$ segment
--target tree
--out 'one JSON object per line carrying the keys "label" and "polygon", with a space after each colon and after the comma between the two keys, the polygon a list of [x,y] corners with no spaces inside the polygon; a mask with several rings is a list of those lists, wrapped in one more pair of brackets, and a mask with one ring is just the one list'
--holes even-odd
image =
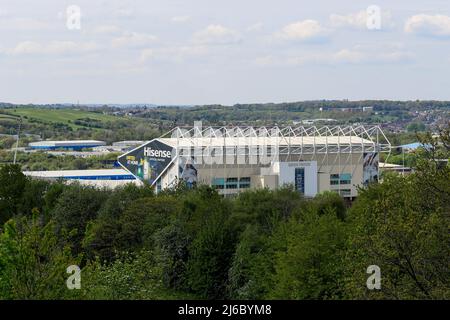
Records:
{"label": "tree", "polygon": [[[86,234],[83,240],[83,247],[90,258],[100,257],[101,261],[107,260],[110,261],[115,257],[117,251],[124,249],[129,251],[132,247],[127,247],[128,240],[123,232],[123,229],[128,230],[133,229],[132,225],[136,226],[137,235],[131,234],[131,238],[142,237],[143,222],[146,216],[150,215],[149,210],[146,205],[152,202],[153,193],[151,189],[146,187],[139,187],[133,184],[129,184],[124,187],[114,190],[99,210],[97,218],[88,222]],[[138,215],[142,219],[137,219]],[[142,243],[136,243],[141,245]]]}
{"label": "tree", "polygon": [[278,229],[283,232],[287,242],[286,249],[275,254],[275,272],[273,276],[273,286],[268,294],[268,298],[283,299],[341,299],[344,295],[342,283],[344,271],[342,261],[346,246],[346,231],[344,223],[336,217],[336,211],[329,207],[321,212],[311,210],[305,213],[300,221],[293,219],[286,223],[286,226]]}
{"label": "tree", "polygon": [[[416,176],[404,177],[393,175],[387,175],[382,184],[374,184],[366,190],[362,190],[357,201],[351,209],[349,215],[351,233],[347,255],[348,277],[347,289],[351,297],[362,298],[415,299],[434,299],[441,298],[445,299],[450,297],[450,271],[449,267],[450,247],[449,221],[443,208],[435,205],[440,201],[431,200],[430,195],[418,195],[424,191]],[[369,265],[376,265],[381,268],[382,276],[382,291],[368,291],[365,285],[367,276],[366,270]],[[431,206],[424,202],[430,201],[435,204]]]}
{"label": "tree", "polygon": [[7,222],[4,227],[4,232],[0,234],[0,299],[60,299],[65,296],[70,296],[66,284],[66,267],[79,264],[79,259],[72,258],[70,245],[66,244],[60,245],[54,231],[54,226],[52,222],[44,225],[36,210],[32,217],[25,217]]}
{"label": "tree", "polygon": [[412,122],[414,123],[410,123],[407,127],[407,131],[410,132],[420,132],[425,131],[425,125],[421,122]]}
{"label": "tree", "polygon": [[144,246],[148,248],[153,248],[153,237],[156,232],[169,224],[175,215],[179,214],[180,208],[181,207],[176,198],[170,196],[163,195],[155,197],[139,199],[132,204],[130,206],[119,219],[119,222],[121,227],[117,239],[120,249],[133,248]]}
{"label": "tree", "polygon": [[38,210],[39,212],[43,212],[45,205],[45,196],[47,191],[49,187],[49,182],[42,180],[28,179],[23,191],[21,199],[18,202],[17,209],[19,213],[23,215],[27,215],[31,216],[32,210]]}
{"label": "tree", "polygon": [[107,191],[94,188],[77,185],[71,185],[65,187],[59,197],[56,204],[51,213],[51,216],[55,222],[56,230],[59,235],[65,232],[70,232],[72,237],[71,240],[74,245],[76,254],[81,252],[82,241],[85,234],[88,222],[96,218],[99,211],[108,196]]}
{"label": "tree", "polygon": [[446,127],[440,127],[438,135],[434,137],[429,133],[418,135],[419,140],[424,147],[420,149],[417,161],[415,179],[417,184],[421,185],[421,191],[417,195],[422,198],[421,203],[429,208],[440,208],[445,212],[448,219],[450,219],[450,165],[449,161],[450,157],[450,121]]}
{"label": "tree", "polygon": [[324,214],[331,211],[335,213],[337,218],[341,220],[345,220],[346,214],[346,207],[343,199],[338,193],[329,191],[325,191],[325,192],[318,194],[313,200],[310,204],[312,205],[314,210],[320,215]]}
{"label": "tree", "polygon": [[212,213],[202,226],[189,248],[189,259],[187,265],[187,282],[190,290],[204,298],[211,299],[219,299],[225,297],[228,271],[231,261],[231,257],[235,247],[235,240],[233,231],[227,221],[227,214],[219,209]]}
{"label": "tree", "polygon": [[269,240],[268,236],[262,232],[260,226],[248,224],[244,231],[240,234],[240,238],[233,255],[231,264],[228,273],[228,283],[227,294],[229,299],[263,299],[272,286],[273,260],[273,253],[277,251],[274,247],[274,242]]}
{"label": "tree", "polygon": [[18,213],[18,208],[22,198],[23,193],[27,183],[27,179],[21,171],[20,166],[16,165],[8,165],[1,166],[0,171],[0,225],[2,225],[12,217]]}
{"label": "tree", "polygon": [[82,270],[83,278],[83,284],[79,294],[79,298],[88,299],[112,299],[117,300],[154,299],[174,299],[179,297],[173,293],[165,289],[162,282],[161,269],[153,252],[149,251],[139,251],[134,253],[123,252],[112,263],[103,264],[97,259],[92,261]]}
{"label": "tree", "polygon": [[185,224],[179,220],[177,220],[155,233],[154,237],[155,241],[155,248],[156,254],[160,257],[162,266],[162,278],[166,287],[178,290],[186,289],[186,266],[189,256],[188,247],[192,241],[191,237],[186,230]]}
{"label": "tree", "polygon": [[271,191],[267,189],[254,190],[250,190],[243,193],[236,199],[232,217],[236,225],[244,230],[246,224],[257,224],[261,226],[261,231],[270,233],[281,220],[288,220],[291,215],[303,205],[304,201],[300,193],[294,191],[292,187],[288,186],[275,191]]}

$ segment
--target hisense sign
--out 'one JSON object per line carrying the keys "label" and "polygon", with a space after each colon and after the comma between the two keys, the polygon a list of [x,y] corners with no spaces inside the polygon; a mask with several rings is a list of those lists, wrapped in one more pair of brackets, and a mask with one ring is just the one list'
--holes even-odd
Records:
{"label": "hisense sign", "polygon": [[165,158],[170,158],[172,157],[172,153],[171,151],[163,150],[157,150],[153,149],[150,147],[145,147],[144,150],[144,156],[150,157]]}
{"label": "hisense sign", "polygon": [[172,157],[174,154],[172,147],[158,140],[153,140],[119,157],[118,160],[119,164],[137,178],[150,184],[154,185],[162,174],[167,170],[173,160]]}

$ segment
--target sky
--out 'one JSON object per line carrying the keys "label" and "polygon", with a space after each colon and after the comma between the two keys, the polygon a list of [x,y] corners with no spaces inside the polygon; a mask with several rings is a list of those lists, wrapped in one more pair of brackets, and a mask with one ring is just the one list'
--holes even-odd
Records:
{"label": "sky", "polygon": [[313,0],[122,0],[0,0],[0,102],[35,104],[54,103],[143,103],[169,105],[257,103],[330,99],[450,100],[450,0]]}

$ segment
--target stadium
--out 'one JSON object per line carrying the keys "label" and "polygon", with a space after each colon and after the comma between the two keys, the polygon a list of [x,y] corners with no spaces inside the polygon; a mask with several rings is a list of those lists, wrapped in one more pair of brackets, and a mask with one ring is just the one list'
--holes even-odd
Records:
{"label": "stadium", "polygon": [[343,197],[351,199],[357,196],[358,187],[379,179],[379,155],[383,152],[390,153],[391,145],[379,126],[366,127],[362,126],[287,127],[283,128],[251,127],[213,127],[203,128],[198,125],[192,128],[175,128],[166,134],[124,154],[117,159],[120,165],[135,177],[152,185],[158,191],[173,187],[182,180],[191,186],[199,184],[209,185],[215,188],[223,195],[233,195],[250,188],[263,188],[276,189],[286,185],[291,185],[298,191],[308,197],[312,197],[323,191],[335,191]]}

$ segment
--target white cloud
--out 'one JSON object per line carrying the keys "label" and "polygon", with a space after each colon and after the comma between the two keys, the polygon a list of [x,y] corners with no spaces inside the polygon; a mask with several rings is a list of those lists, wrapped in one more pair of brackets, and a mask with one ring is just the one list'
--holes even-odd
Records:
{"label": "white cloud", "polygon": [[123,35],[112,40],[112,46],[115,47],[132,47],[136,48],[143,47],[150,45],[157,41],[158,39],[157,37],[153,35],[133,32],[128,32]]}
{"label": "white cloud", "polygon": [[201,45],[194,45],[190,46],[181,46],[165,47],[154,49],[146,49],[142,50],[140,58],[140,63],[143,63],[154,60],[161,60],[175,62],[181,62],[188,58],[203,56],[209,53],[208,47]]}
{"label": "white cloud", "polygon": [[280,32],[276,34],[276,37],[284,40],[297,41],[304,41],[306,42],[322,40],[326,39],[330,31],[323,27],[318,21],[314,20],[306,20],[302,21],[299,21],[285,26]]}
{"label": "white cloud", "polygon": [[263,26],[264,26],[263,23],[259,22],[257,23],[256,23],[250,26],[245,30],[248,32],[256,32],[262,30]]}
{"label": "white cloud", "polygon": [[7,16],[0,19],[0,29],[7,30],[11,30],[30,31],[48,29],[50,27],[49,23],[41,20],[28,18],[11,17]]}
{"label": "white cloud", "polygon": [[372,48],[360,48],[356,47],[351,49],[343,49],[330,55],[322,57],[325,62],[333,64],[380,64],[401,63],[410,61],[413,57],[413,54],[407,52],[395,50],[390,50],[382,51]]}
{"label": "white cloud", "polygon": [[155,57],[155,50],[153,49],[145,49],[141,51],[140,62],[144,63],[145,62],[149,60],[150,60]]}
{"label": "white cloud", "polygon": [[335,53],[330,56],[331,62],[353,63],[360,63],[365,61],[369,59],[369,55],[366,53],[356,50],[347,49],[343,49]]}
{"label": "white cloud", "polygon": [[380,53],[378,56],[379,61],[387,63],[400,63],[409,62],[413,60],[415,56],[414,54],[410,52],[398,51],[394,51],[390,52]]}
{"label": "white cloud", "polygon": [[176,17],[172,17],[171,20],[174,23],[184,23],[188,22],[191,18],[190,16],[174,16]]}
{"label": "white cloud", "polygon": [[218,44],[232,44],[237,43],[241,41],[241,37],[239,33],[235,30],[229,29],[221,25],[210,25],[202,30],[194,34],[194,42],[200,44],[213,44],[211,45]]}
{"label": "white cloud", "polygon": [[331,14],[330,17],[330,22],[332,26],[337,28],[344,27],[348,27],[355,28],[359,29],[366,28],[367,20],[367,15],[366,11],[359,11],[361,12],[345,15]]}
{"label": "white cloud", "polygon": [[364,46],[356,46],[349,49],[344,49],[334,52],[326,53],[320,52],[304,54],[296,56],[278,57],[270,56],[260,57],[254,60],[254,64],[261,66],[292,66],[315,65],[339,65],[346,64],[363,65],[394,64],[398,64],[411,61],[415,56],[411,53],[394,47],[390,48],[376,48]]}
{"label": "white cloud", "polygon": [[182,58],[190,56],[202,56],[208,54],[209,50],[206,46],[199,45],[196,45],[192,46],[182,46],[171,48],[167,51],[173,53],[176,57]]}
{"label": "white cloud", "polygon": [[15,47],[11,49],[4,50],[4,53],[11,55],[32,55],[36,54],[57,55],[67,55],[76,54],[91,53],[99,50],[100,48],[98,45],[92,42],[77,43],[70,41],[55,41],[50,43],[44,44],[36,42],[30,41],[26,41],[18,44]]}
{"label": "white cloud", "polygon": [[450,17],[445,15],[435,15],[419,14],[411,17],[406,21],[404,29],[407,33],[427,36],[442,37],[450,37]]}
{"label": "white cloud", "polygon": [[121,32],[121,29],[118,27],[114,25],[102,25],[95,28],[93,29],[94,33],[101,34],[116,34]]}
{"label": "white cloud", "polygon": [[113,10],[113,16],[117,18],[132,18],[134,15],[134,10],[130,7],[120,7]]}
{"label": "white cloud", "polygon": [[271,55],[266,55],[268,56],[258,57],[254,60],[254,64],[258,65],[259,66],[274,66],[279,65],[281,61],[273,56]]}

